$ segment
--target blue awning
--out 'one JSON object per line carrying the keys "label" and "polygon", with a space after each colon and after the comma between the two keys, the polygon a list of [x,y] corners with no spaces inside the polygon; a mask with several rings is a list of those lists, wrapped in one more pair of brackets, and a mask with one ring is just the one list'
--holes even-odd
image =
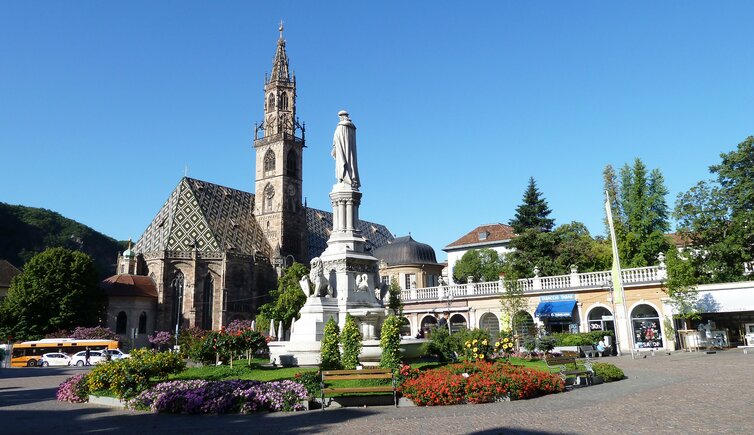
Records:
{"label": "blue awning", "polygon": [[573,311],[576,304],[576,300],[568,300],[566,301],[546,301],[540,302],[535,312],[535,316],[541,318],[569,318],[573,317]]}

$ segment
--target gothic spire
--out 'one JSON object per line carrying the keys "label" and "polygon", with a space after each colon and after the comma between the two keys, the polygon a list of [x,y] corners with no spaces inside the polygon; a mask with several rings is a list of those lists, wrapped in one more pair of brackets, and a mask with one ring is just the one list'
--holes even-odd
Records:
{"label": "gothic spire", "polygon": [[273,63],[272,72],[271,71],[270,81],[290,81],[291,78],[289,73],[288,60],[285,48],[285,41],[283,38],[283,23],[281,19],[279,29],[280,35]]}

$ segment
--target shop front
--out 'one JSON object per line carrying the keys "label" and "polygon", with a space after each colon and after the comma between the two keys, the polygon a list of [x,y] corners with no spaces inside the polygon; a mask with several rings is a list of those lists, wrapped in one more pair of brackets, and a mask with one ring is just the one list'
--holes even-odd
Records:
{"label": "shop front", "polygon": [[579,317],[576,305],[577,303],[573,294],[541,295],[539,304],[535,312],[535,316],[542,322],[545,330],[549,333],[579,333]]}

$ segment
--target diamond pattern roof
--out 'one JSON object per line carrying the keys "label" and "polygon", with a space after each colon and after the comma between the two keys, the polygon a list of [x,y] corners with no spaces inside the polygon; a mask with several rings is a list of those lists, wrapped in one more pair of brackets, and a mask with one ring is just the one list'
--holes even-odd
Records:
{"label": "diamond pattern roof", "polygon": [[[308,232],[309,260],[320,255],[326,249],[328,240],[333,226],[333,213],[307,207],[306,213]],[[359,220],[357,227],[361,230],[362,234],[367,240],[372,249],[378,248],[391,242],[394,238],[391,232],[383,225],[370,222],[369,221]]]}

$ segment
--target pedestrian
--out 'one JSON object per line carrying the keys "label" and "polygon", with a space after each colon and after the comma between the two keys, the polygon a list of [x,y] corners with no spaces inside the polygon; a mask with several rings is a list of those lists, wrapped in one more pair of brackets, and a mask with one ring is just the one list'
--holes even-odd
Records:
{"label": "pedestrian", "polygon": [[85,356],[85,365],[88,366],[90,365],[90,348],[88,347],[86,347]]}

